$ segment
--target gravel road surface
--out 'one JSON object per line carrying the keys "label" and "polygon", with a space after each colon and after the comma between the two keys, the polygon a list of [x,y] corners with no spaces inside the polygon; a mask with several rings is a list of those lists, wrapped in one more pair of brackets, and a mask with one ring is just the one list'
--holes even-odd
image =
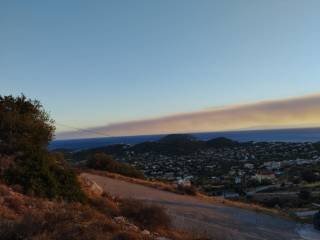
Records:
{"label": "gravel road surface", "polygon": [[297,240],[303,239],[299,233],[302,229],[309,230],[311,225],[302,226],[292,221],[286,220],[278,217],[256,212],[218,204],[212,204],[191,196],[181,195],[159,190],[141,185],[91,174],[85,173],[84,175],[98,184],[107,192],[114,196],[125,198],[134,198],[158,204],[164,206],[172,217],[174,226],[194,233],[203,234],[217,240]]}

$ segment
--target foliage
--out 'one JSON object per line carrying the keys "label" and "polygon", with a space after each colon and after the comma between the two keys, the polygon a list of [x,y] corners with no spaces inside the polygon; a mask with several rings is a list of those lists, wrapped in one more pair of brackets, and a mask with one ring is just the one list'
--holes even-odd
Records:
{"label": "foliage", "polygon": [[236,141],[234,141],[230,139],[223,137],[219,137],[210,140],[206,142],[209,147],[219,148],[232,147],[238,146],[240,144]]}
{"label": "foliage", "polygon": [[62,198],[71,201],[85,201],[85,196],[81,190],[75,174],[71,169],[56,160],[54,156],[47,153],[43,150],[42,154],[37,153],[27,159],[17,159],[15,166],[7,170],[4,176],[6,182],[12,185],[21,185],[26,193],[28,194],[46,198]]}
{"label": "foliage", "polygon": [[182,193],[185,194],[195,196],[197,194],[197,190],[193,185],[189,186],[178,185],[177,190]]}
{"label": "foliage", "polygon": [[298,195],[300,199],[305,200],[309,200],[311,197],[311,192],[307,190],[303,189],[301,190],[300,191]]}
{"label": "foliage", "polygon": [[52,139],[55,128],[53,124],[54,122],[43,108],[39,101],[28,99],[23,95],[17,97],[9,96],[0,96],[0,150],[12,153],[11,152],[21,151],[26,152],[33,152],[39,149],[46,149],[49,141]]}
{"label": "foliage", "polygon": [[88,160],[87,167],[90,168],[98,170],[102,170],[120,174],[126,176],[137,178],[144,178],[143,174],[139,171],[130,165],[128,164],[118,162],[113,159],[112,156],[108,155],[104,153],[96,153]]}
{"label": "foliage", "polygon": [[41,211],[32,211],[28,214],[24,215],[21,221],[13,222],[7,222],[0,224],[0,239],[5,240],[18,240],[25,239],[36,240],[41,239],[45,240],[64,239],[78,240],[105,239],[110,239],[113,234],[117,231],[119,231],[117,226],[108,218],[102,214],[88,206],[73,203],[71,204],[54,204],[53,209],[44,209]]}
{"label": "foliage", "polygon": [[137,240],[141,239],[136,233],[124,232],[120,232],[118,233],[114,236],[113,236],[112,240]]}
{"label": "foliage", "polygon": [[[28,99],[23,95],[17,97],[9,96],[0,96],[0,153],[4,153],[12,156],[9,164],[6,164],[5,170],[0,171],[0,177],[10,185],[19,185],[23,187],[23,192],[46,198],[62,198],[71,201],[84,201],[85,197],[81,190],[75,174],[64,162],[63,155],[57,153],[49,154],[47,148],[49,142],[52,138],[54,130],[53,121],[48,114],[43,108],[39,101]],[[1,165],[0,169],[4,169]]]}
{"label": "foliage", "polygon": [[159,206],[146,204],[141,201],[136,200],[132,199],[126,199],[120,204],[120,208],[121,214],[131,220],[136,224],[141,227],[145,227],[152,230],[164,229],[169,228],[171,223],[170,218],[162,207]]}
{"label": "foliage", "polygon": [[302,179],[308,182],[313,182],[317,180],[317,176],[315,175],[311,169],[306,169],[302,171],[301,175]]}
{"label": "foliage", "polygon": [[314,148],[319,152],[320,152],[320,141],[318,142],[313,143]]}

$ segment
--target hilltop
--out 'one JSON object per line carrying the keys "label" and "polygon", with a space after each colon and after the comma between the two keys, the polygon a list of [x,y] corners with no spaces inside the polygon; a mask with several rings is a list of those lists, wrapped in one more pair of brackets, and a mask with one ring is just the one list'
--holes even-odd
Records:
{"label": "hilltop", "polygon": [[[103,146],[101,147],[88,149],[77,151],[70,155],[74,151],[70,150],[63,149],[63,153],[68,155],[70,159],[76,160],[80,160],[87,159],[91,154],[102,152],[106,154],[112,155],[119,158],[123,157],[129,152],[137,153],[141,154],[151,152],[159,154],[170,155],[172,156],[177,155],[184,155],[200,151],[205,149],[212,148],[224,148],[233,147],[239,145],[240,143],[236,141],[226,138],[221,137],[212,139],[205,141],[197,139],[194,135],[188,134],[170,134],[163,137],[156,141],[148,141],[132,145],[124,144],[116,144]],[[58,149],[53,151],[59,151]]]}
{"label": "hilltop", "polygon": [[[39,101],[28,99],[23,95],[18,97],[8,96],[0,97],[0,240],[56,240],[60,239],[81,240],[160,240],[164,239],[181,240],[193,240],[194,238],[187,234],[172,228],[170,218],[163,207],[149,203],[144,203],[138,200],[114,198],[105,193],[102,188],[93,181],[78,175],[77,171],[63,158],[69,152],[48,152],[47,147],[54,133],[54,122],[43,108]],[[90,167],[143,177],[139,172],[129,165],[115,161],[102,153],[92,157],[88,163]]]}

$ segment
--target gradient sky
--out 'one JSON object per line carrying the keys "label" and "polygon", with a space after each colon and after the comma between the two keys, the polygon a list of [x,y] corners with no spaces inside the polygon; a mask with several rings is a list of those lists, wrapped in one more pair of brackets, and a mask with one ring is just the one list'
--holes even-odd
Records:
{"label": "gradient sky", "polygon": [[[71,126],[85,128],[143,119],[157,119],[162,117],[202,111],[214,107],[241,105],[260,101],[292,98],[320,92],[320,14],[320,0],[300,0],[232,0],[221,1],[207,0],[147,0],[83,1],[77,0],[59,1],[27,1],[1,0],[0,5],[0,94],[18,94],[22,92],[30,97],[39,99],[57,122]],[[70,130],[57,124],[58,131]],[[287,125],[292,126],[290,120]]]}

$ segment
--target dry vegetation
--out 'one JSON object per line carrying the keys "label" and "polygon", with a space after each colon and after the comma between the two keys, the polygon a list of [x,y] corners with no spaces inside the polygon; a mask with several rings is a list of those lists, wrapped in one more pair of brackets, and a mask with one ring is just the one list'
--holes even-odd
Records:
{"label": "dry vegetation", "polygon": [[163,229],[167,229],[170,228],[170,219],[163,208],[159,206],[155,205],[146,204],[141,201],[136,200],[132,199],[125,199],[120,202],[120,207],[121,215],[125,216],[130,220],[134,222],[135,224],[141,228],[145,227],[151,230],[155,231]]}
{"label": "dry vegetation", "polygon": [[53,201],[27,196],[17,192],[3,184],[0,184],[0,240],[19,240],[23,239],[38,240],[53,240],[57,239],[84,240],[104,239],[117,240],[149,240],[162,236],[175,240],[194,239],[184,233],[176,231],[170,228],[170,220],[164,209],[158,206],[150,205],[134,200],[129,199],[123,200],[119,199],[115,199],[104,193],[100,195],[92,193],[86,187],[82,187],[88,196],[88,201],[86,204],[61,201]]}

